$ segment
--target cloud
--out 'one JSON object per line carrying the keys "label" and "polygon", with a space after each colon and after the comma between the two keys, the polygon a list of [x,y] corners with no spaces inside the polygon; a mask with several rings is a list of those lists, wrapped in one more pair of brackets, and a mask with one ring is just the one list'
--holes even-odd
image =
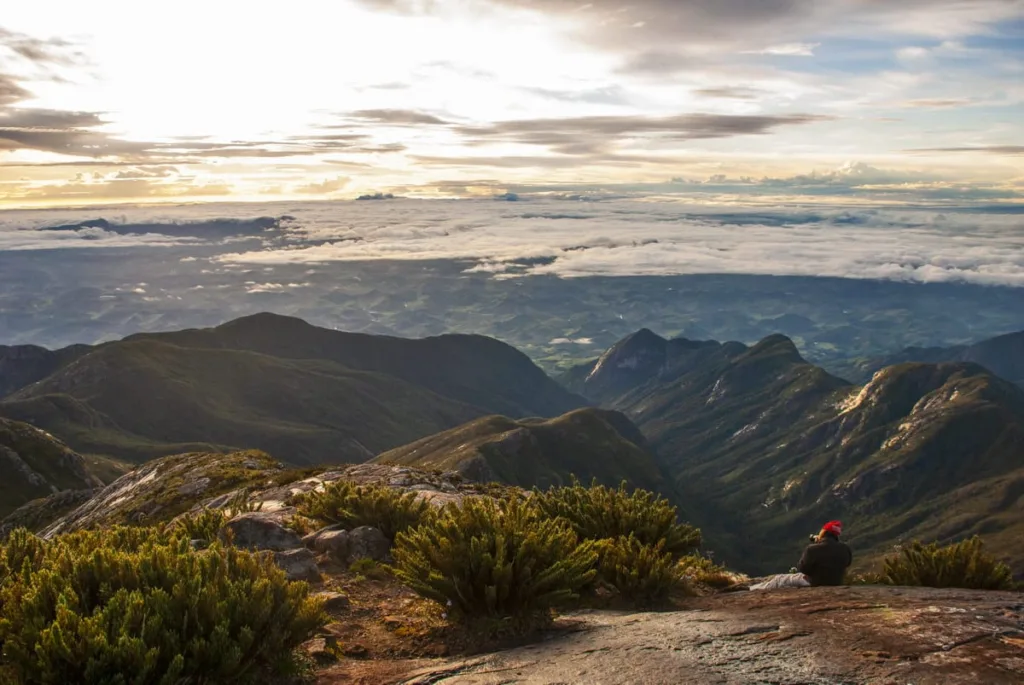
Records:
{"label": "cloud", "polygon": [[972,104],[972,101],[968,99],[916,99],[903,102],[901,106],[911,108],[940,108],[959,107]]}
{"label": "cloud", "polygon": [[339,176],[332,179],[326,179],[320,182],[315,182],[300,186],[295,189],[295,192],[305,194],[316,194],[325,195],[335,193],[344,189],[351,181],[350,177]]}
{"label": "cloud", "polygon": [[547,99],[562,102],[607,105],[625,105],[629,103],[629,98],[625,89],[616,85],[604,86],[604,87],[581,90],[558,90],[536,87],[528,87],[521,89],[525,92]]}
{"label": "cloud", "polygon": [[[712,48],[763,51],[775,46],[802,45],[806,35],[856,36],[863,32],[879,35],[914,35],[947,39],[982,32],[999,21],[1020,19],[1020,3],[1016,0],[905,0],[899,2],[866,2],[862,0],[634,0],[628,3],[616,0],[489,0],[488,5],[519,10],[526,9],[558,17],[578,41],[632,55],[643,52],[672,51],[681,43],[698,52]],[[459,5],[441,0],[360,0],[375,9],[414,14],[456,12]]]}
{"label": "cloud", "polygon": [[785,44],[774,45],[755,50],[743,51],[746,54],[754,54],[780,56],[814,56],[814,49],[820,46],[820,43],[787,43]]}
{"label": "cloud", "polygon": [[161,199],[181,197],[228,196],[234,190],[229,184],[215,182],[199,183],[188,180],[165,180],[161,177],[135,177],[131,176],[118,178],[116,174],[109,177],[80,174],[68,182],[53,182],[19,186],[5,193],[0,190],[0,200],[17,201],[38,201],[59,200],[69,202],[106,200],[118,200]]}
{"label": "cloud", "polygon": [[12,104],[28,98],[31,93],[21,86],[18,80],[8,75],[0,74],[0,107]]}
{"label": "cloud", "polygon": [[247,293],[251,294],[266,293],[283,293],[293,289],[310,287],[311,283],[262,283],[248,282],[245,288]]}
{"label": "cloud", "polygon": [[384,125],[406,126],[427,125],[446,125],[450,123],[432,114],[412,110],[390,109],[375,109],[351,112],[345,116],[361,121]]}
{"label": "cloud", "polygon": [[[311,206],[308,211],[317,224],[306,238],[316,243],[225,254],[215,259],[223,264],[265,266],[376,260],[466,260],[468,269],[501,278],[549,275],[564,277],[717,273],[825,276],[927,282],[962,282],[1024,286],[1024,230],[1017,215],[958,208],[945,211],[922,208],[714,208],[663,201],[610,200],[588,203],[533,199],[518,203],[497,203],[487,199],[444,203],[410,200],[399,203],[361,203],[333,219]],[[306,224],[302,210],[295,221]]]}
{"label": "cloud", "polygon": [[26,108],[0,110],[0,150],[34,150],[86,157],[100,157],[111,155],[142,153],[146,148],[146,144],[116,140],[108,134],[96,130],[106,123],[98,113]]}
{"label": "cloud", "polygon": [[725,138],[734,136],[767,134],[779,126],[807,124],[830,120],[829,116],[809,114],[761,115],[738,115],[694,113],[663,117],[631,116],[600,116],[565,118],[510,120],[491,124],[458,126],[453,129],[474,144],[501,142],[544,146],[563,154],[589,155],[606,150],[619,139],[630,137],[654,137],[662,140],[679,141]]}
{"label": "cloud", "polygon": [[712,98],[753,100],[764,94],[764,91],[755,88],[741,87],[714,87],[696,89],[692,91],[695,95]]}
{"label": "cloud", "polygon": [[[633,199],[606,194],[600,202],[541,198],[523,194],[519,203],[496,202],[489,197],[479,200],[336,203],[332,202],[289,203],[289,216],[266,217],[264,204],[121,207],[101,221],[94,210],[25,211],[0,214],[0,251],[61,248],[174,249],[169,258],[189,275],[182,283],[213,291],[227,283],[221,275],[227,270],[249,283],[232,287],[263,294],[308,292],[314,297],[324,285],[305,273],[311,263],[394,261],[460,260],[463,270],[493,274],[494,278],[662,275],[709,273],[826,276],[924,282],[959,282],[1024,287],[1024,231],[1019,210],[898,206],[780,206],[770,200],[760,205],[710,205],[684,197],[649,195]],[[280,267],[280,276],[268,280],[259,267]],[[141,273],[129,281],[131,289],[150,279]]]}
{"label": "cloud", "polygon": [[1012,156],[1024,154],[1024,145],[983,145],[978,146],[941,147],[935,148],[919,148],[908,150],[908,152],[923,153],[977,153]]}
{"label": "cloud", "polygon": [[0,27],[0,46],[30,62],[45,65],[73,65],[84,61],[84,57],[81,52],[74,50],[74,46],[71,42],[59,38],[41,39]]}

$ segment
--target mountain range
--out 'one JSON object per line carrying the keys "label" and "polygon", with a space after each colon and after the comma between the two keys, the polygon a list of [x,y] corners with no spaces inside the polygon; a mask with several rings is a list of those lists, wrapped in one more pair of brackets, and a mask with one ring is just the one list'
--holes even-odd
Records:
{"label": "mountain range", "polygon": [[[982,532],[1000,546],[1000,551],[1019,562],[1024,561],[1024,520],[1018,499],[1024,494],[1024,389],[971,362],[901,363],[881,369],[863,386],[855,386],[806,362],[788,338],[773,335],[750,347],[741,344],[666,340],[645,329],[619,342],[598,359],[569,371],[565,383],[594,401],[623,412],[639,427],[687,500],[701,503],[690,509],[709,531],[718,532],[722,548],[737,556],[736,565],[764,573],[792,564],[804,536],[829,518],[846,518],[851,541],[869,558],[908,538],[951,539]],[[742,559],[743,550],[755,549],[757,561]]]}
{"label": "mountain range", "polygon": [[[94,347],[81,346],[35,357],[33,366],[7,363],[19,372],[2,375],[3,384],[12,391],[0,402],[0,415],[36,425],[58,435],[81,452],[105,454],[134,463],[173,453],[248,448],[263,449],[290,463],[366,461],[380,452],[485,415],[500,413],[515,417],[557,415],[587,404],[550,379],[523,354],[490,337],[455,335],[415,340],[345,333],[313,327],[298,319],[265,314],[237,320],[215,328],[140,335]],[[22,348],[6,348],[3,360],[26,355]]]}
{"label": "mountain range", "polygon": [[621,340],[596,359],[571,368],[556,382],[515,348],[482,336],[450,335],[414,340],[324,330],[289,317],[261,313],[212,328],[131,336],[120,341],[51,352],[33,347],[0,348],[0,417],[35,441],[14,451],[38,473],[67,459],[67,478],[46,477],[43,485],[3,504],[2,514],[32,497],[87,488],[116,474],[121,462],[139,464],[163,455],[259,449],[290,465],[376,462],[461,473],[465,479],[533,487],[567,482],[574,476],[614,484],[623,481],[665,494],[698,526],[722,561],[752,574],[784,570],[794,563],[807,536],[829,518],[843,518],[861,565],[909,538],[950,540],[981,533],[1000,556],[1024,566],[1024,390],[1019,384],[1021,333],[961,348],[905,350],[888,359],[857,362],[863,376],[844,379],[806,361],[790,338],[774,334],[754,344],[664,338],[645,328]]}
{"label": "mountain range", "polygon": [[925,362],[932,363],[955,362],[973,362],[986,368],[995,374],[1024,387],[1024,330],[984,340],[974,344],[949,347],[909,347],[896,354],[853,361],[840,365],[844,376],[856,381],[867,382],[873,374],[884,367],[903,362]]}

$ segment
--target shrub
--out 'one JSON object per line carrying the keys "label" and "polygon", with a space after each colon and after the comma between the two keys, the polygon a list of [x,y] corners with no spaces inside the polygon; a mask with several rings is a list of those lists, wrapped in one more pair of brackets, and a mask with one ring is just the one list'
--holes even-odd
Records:
{"label": "shrub", "polygon": [[225,508],[229,518],[233,518],[244,513],[250,513],[262,511],[264,503],[262,501],[256,502],[250,499],[250,492],[248,487],[237,492],[230,500]]}
{"label": "shrub", "polygon": [[301,497],[298,502],[299,513],[306,517],[351,527],[370,526],[378,528],[390,540],[394,540],[397,534],[421,523],[432,511],[431,506],[413,492],[404,492],[385,486],[356,486],[344,480],[326,486],[323,491],[309,493]]}
{"label": "shrub", "polygon": [[468,617],[509,617],[528,620],[577,597],[579,590],[593,578],[596,555],[593,543],[578,544],[577,536],[565,521],[548,517],[533,503],[516,499],[501,502],[488,498],[467,498],[459,505],[450,505],[424,524],[397,536],[394,551],[397,574],[416,591]]}
{"label": "shrub", "polygon": [[110,530],[78,532],[44,542],[21,529],[0,550],[0,649],[3,655],[0,681],[25,685],[60,683],[167,685],[188,682],[245,682],[290,665],[294,650],[326,621],[305,583],[289,583],[269,555],[257,555],[215,543],[205,551],[192,551],[185,531],[179,528],[114,528]]}
{"label": "shrub", "polygon": [[731,572],[723,566],[715,564],[712,559],[695,554],[683,557],[678,563],[680,571],[691,583],[717,589],[721,589],[735,584],[743,577]]}
{"label": "shrub", "polygon": [[633,535],[639,543],[653,546],[662,544],[664,552],[679,558],[697,549],[701,543],[700,530],[678,521],[676,508],[660,496],[645,490],[628,491],[624,482],[617,489],[595,484],[588,488],[576,481],[571,487],[558,487],[543,491],[535,491],[533,498],[544,513],[551,517],[560,517],[568,521],[581,539],[600,540]]}
{"label": "shrub", "polygon": [[1014,588],[1012,572],[1009,567],[984,553],[982,540],[976,536],[968,540],[940,547],[937,542],[926,545],[916,541],[904,547],[895,555],[888,557],[884,560],[881,575],[872,578],[891,585],[945,588],[951,587],[992,590],[1005,590]]}
{"label": "shrub", "polygon": [[385,580],[392,576],[391,568],[372,559],[364,557],[356,560],[350,564],[349,571],[358,577],[379,580]]}
{"label": "shrub", "polygon": [[201,540],[208,544],[214,542],[218,539],[225,524],[229,519],[229,515],[222,510],[205,508],[199,512],[183,516],[176,521],[174,525],[180,528],[190,540]]}
{"label": "shrub", "polygon": [[666,549],[663,541],[653,545],[643,543],[634,535],[604,540],[598,543],[599,559],[597,568],[599,578],[616,589],[621,597],[630,600],[638,606],[651,606],[662,604],[672,596],[680,594],[692,594],[681,568]]}

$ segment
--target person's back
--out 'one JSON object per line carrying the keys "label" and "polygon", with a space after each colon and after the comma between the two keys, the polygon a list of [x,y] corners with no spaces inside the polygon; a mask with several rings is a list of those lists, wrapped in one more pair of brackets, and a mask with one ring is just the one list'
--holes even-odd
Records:
{"label": "person's back", "polygon": [[838,586],[844,583],[846,570],[852,563],[852,552],[848,545],[840,541],[841,523],[834,521],[824,526],[816,541],[806,548],[798,566],[799,572],[805,575],[812,586]]}

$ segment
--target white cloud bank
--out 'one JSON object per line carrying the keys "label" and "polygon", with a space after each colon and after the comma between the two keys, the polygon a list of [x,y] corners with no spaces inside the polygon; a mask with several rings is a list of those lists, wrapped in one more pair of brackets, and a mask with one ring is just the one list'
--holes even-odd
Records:
{"label": "white cloud bank", "polygon": [[[466,270],[493,273],[501,279],[543,274],[564,277],[662,275],[710,273],[819,276],[927,282],[957,282],[1024,287],[1024,211],[1013,207],[938,208],[882,206],[708,206],[672,199],[635,198],[586,202],[546,199],[500,202],[492,200],[404,200],[344,203],[288,203],[273,206],[233,204],[154,208],[117,208],[117,224],[144,224],[204,222],[219,226],[224,216],[241,223],[271,214],[289,216],[269,229],[251,233],[245,248],[219,234],[200,241],[203,259],[211,258],[221,268],[383,260],[467,260]],[[57,216],[45,211],[0,214],[0,250],[70,247],[135,246],[142,250],[168,244],[187,248],[189,243],[159,235],[105,235],[101,240],[87,240],[78,232],[42,232],[38,227],[87,219],[103,214],[96,210],[63,211]],[[278,292],[306,284],[287,283],[276,286],[252,282],[250,292]]]}

